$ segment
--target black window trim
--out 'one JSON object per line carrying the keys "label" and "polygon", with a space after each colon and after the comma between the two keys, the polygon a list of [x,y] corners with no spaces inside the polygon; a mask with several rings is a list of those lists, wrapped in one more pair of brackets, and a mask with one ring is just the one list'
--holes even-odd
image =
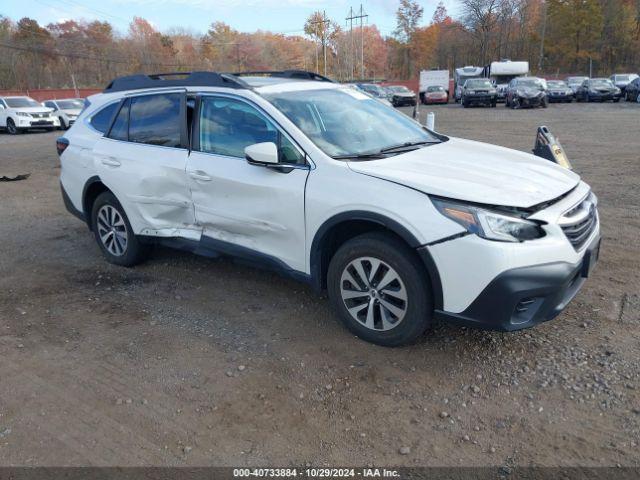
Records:
{"label": "black window trim", "polygon": [[[110,140],[115,141],[129,142],[129,124],[130,106],[130,102],[128,97],[124,97],[126,98],[122,98],[119,106],[115,114],[112,118],[110,122],[109,127],[107,131],[104,135],[104,137]],[[126,140],[116,139],[110,137],[114,124],[120,113],[120,112],[127,102],[129,102],[129,106],[127,114],[127,131]]]}
{"label": "black window trim", "polygon": [[192,122],[191,143],[191,151],[209,155],[220,156],[244,160],[242,157],[234,157],[227,155],[222,155],[200,150],[200,115],[203,97],[216,97],[227,98],[243,102],[254,108],[263,115],[276,127],[279,136],[284,135],[299,151],[303,155],[304,163],[298,164],[279,162],[279,165],[301,169],[314,169],[315,165],[307,153],[292,136],[288,134],[281,124],[277,121],[259,105],[247,98],[237,95],[228,94],[224,92],[198,92],[196,98],[196,104],[194,113],[195,117]]}

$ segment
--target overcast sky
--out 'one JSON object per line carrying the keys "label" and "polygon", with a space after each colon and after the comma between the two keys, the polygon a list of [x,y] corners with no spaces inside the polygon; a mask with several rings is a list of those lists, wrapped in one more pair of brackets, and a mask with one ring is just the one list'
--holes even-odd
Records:
{"label": "overcast sky", "polygon": [[[133,16],[141,16],[163,31],[176,26],[198,33],[204,33],[213,21],[222,21],[241,31],[251,32],[259,29],[288,34],[301,34],[305,19],[315,10],[326,10],[328,17],[344,26],[349,8],[359,9],[361,1],[336,0],[129,0],[1,0],[0,5],[0,14],[16,20],[26,16],[33,18],[43,25],[66,19],[107,20],[124,33]],[[391,34],[395,26],[395,13],[399,0],[363,0],[364,12],[370,15],[367,22],[376,24],[384,36]],[[439,0],[419,0],[425,11],[423,23],[429,22]],[[451,15],[456,0],[444,0]]]}

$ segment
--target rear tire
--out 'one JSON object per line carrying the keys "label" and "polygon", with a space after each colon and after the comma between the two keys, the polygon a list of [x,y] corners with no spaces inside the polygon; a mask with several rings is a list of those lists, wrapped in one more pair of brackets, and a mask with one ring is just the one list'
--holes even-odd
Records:
{"label": "rear tire", "polygon": [[345,326],[359,338],[383,346],[399,346],[414,342],[425,332],[433,317],[433,304],[430,282],[421,267],[421,262],[416,253],[396,237],[386,233],[369,233],[353,238],[342,245],[331,259],[327,276],[328,294],[332,306]]}
{"label": "rear tire", "polygon": [[102,192],[94,202],[91,214],[91,225],[97,242],[107,261],[120,266],[131,267],[145,260],[148,255],[149,249],[148,245],[143,245],[133,231],[123,208],[114,195],[110,192]]}

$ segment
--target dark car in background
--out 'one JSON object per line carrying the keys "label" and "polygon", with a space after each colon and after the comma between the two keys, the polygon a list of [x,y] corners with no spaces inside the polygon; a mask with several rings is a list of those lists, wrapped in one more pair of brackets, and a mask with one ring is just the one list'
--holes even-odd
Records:
{"label": "dark car in background", "polygon": [[461,105],[466,108],[473,105],[485,105],[487,106],[496,107],[498,94],[496,89],[490,80],[484,78],[466,79],[461,91]]}
{"label": "dark car in background", "polygon": [[631,82],[636,78],[638,78],[638,74],[612,74],[609,78],[614,85],[620,89],[623,95],[624,95],[627,85]]}
{"label": "dark car in background", "polygon": [[389,93],[389,97],[388,98],[394,107],[407,106],[415,106],[417,102],[417,98],[416,94],[405,86],[392,86],[385,87]]}
{"label": "dark car in background", "polygon": [[574,98],[574,92],[568,85],[568,84],[561,80],[547,80],[547,95],[549,102],[562,102],[571,103]]}
{"label": "dark car in background", "polygon": [[621,90],[617,87],[608,78],[594,78],[585,80],[576,92],[576,101],[597,102],[602,102],[609,101],[618,102],[622,95]]}
{"label": "dark car in background", "polygon": [[589,77],[587,76],[570,76],[565,79],[565,81],[569,87],[570,88],[571,88],[574,94],[574,96],[580,86],[584,83],[584,81],[589,79]]}
{"label": "dark car in background", "polygon": [[637,77],[628,84],[625,89],[624,96],[626,101],[638,101],[640,104],[640,77]]}
{"label": "dark car in background", "polygon": [[548,99],[546,91],[546,82],[538,77],[518,77],[511,80],[507,88],[506,95],[505,106],[513,108],[532,107],[541,107],[546,108],[548,105]]}
{"label": "dark car in background", "polygon": [[388,99],[388,92],[384,88],[379,85],[371,83],[359,83],[354,85],[355,87],[367,93],[383,103],[387,105],[391,105]]}

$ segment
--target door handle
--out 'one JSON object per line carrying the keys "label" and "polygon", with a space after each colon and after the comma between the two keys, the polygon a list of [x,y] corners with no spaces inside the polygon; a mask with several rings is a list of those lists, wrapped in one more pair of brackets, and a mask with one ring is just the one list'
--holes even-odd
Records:
{"label": "door handle", "polygon": [[102,164],[107,166],[118,167],[121,165],[121,162],[116,159],[117,158],[111,157],[104,157],[100,160]]}
{"label": "door handle", "polygon": [[189,172],[190,177],[198,181],[210,181],[213,179],[212,178],[201,171],[191,171],[193,172]]}

